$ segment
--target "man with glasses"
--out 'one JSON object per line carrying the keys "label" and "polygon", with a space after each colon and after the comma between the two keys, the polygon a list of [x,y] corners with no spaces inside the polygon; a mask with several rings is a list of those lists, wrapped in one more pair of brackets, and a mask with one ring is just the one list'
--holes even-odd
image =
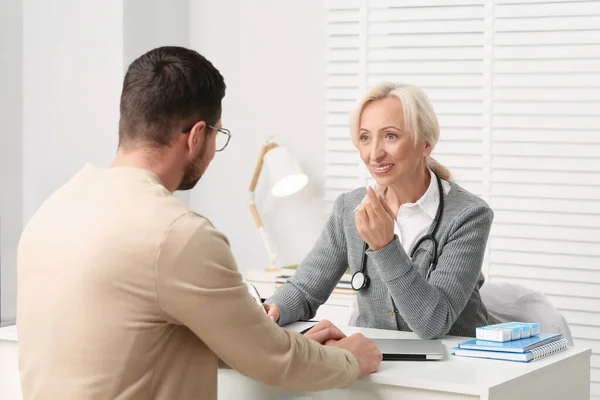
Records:
{"label": "man with glasses", "polygon": [[377,369],[382,355],[371,341],[358,334],[348,337],[328,322],[322,322],[304,336],[284,330],[273,323],[251,297],[236,267],[227,239],[206,220],[172,195],[174,190],[189,190],[196,185],[217,151],[225,149],[232,135],[221,126],[221,102],[226,92],[223,78],[208,60],[192,50],[176,47],[159,47],[141,56],[128,67],[121,96],[118,152],[110,169],[87,165],[47,199],[24,230],[19,247],[17,317],[23,399],[215,399],[217,395],[217,368],[219,358],[244,374],[268,384],[310,391],[346,386]]}

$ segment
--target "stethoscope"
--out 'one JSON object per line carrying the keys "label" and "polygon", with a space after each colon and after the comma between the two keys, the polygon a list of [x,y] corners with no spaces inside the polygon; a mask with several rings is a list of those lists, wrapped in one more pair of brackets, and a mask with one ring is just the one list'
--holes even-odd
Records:
{"label": "stethoscope", "polygon": [[[434,173],[437,180],[439,195],[439,204],[435,218],[432,223],[429,233],[420,238],[414,246],[409,257],[412,259],[416,251],[423,242],[430,240],[433,244],[433,257],[426,275],[427,281],[437,265],[438,259],[438,243],[434,236],[437,232],[438,224],[444,208],[444,196],[442,182],[439,176]],[[363,251],[361,261],[361,269],[353,274],[351,280],[351,285],[354,290],[357,291],[368,288],[370,280],[366,273],[366,253],[368,246],[366,241],[363,246]]]}

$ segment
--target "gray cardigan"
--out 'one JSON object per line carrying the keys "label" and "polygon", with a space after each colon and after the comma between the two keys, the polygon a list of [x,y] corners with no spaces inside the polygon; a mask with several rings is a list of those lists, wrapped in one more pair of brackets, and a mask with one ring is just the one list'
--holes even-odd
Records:
{"label": "gray cardigan", "polygon": [[[489,316],[478,292],[485,280],[481,270],[486,245],[494,213],[484,201],[452,182],[451,189],[445,197],[444,211],[436,235],[439,257],[438,264],[428,280],[424,278],[432,257],[433,246],[430,240],[423,243],[411,261],[397,238],[385,247],[376,251],[367,250],[366,272],[371,280],[369,287],[356,293],[359,312],[356,326],[407,331],[412,331],[425,339],[437,338],[447,334],[459,336],[475,336],[475,328],[487,324]],[[281,312],[279,324],[284,325],[291,322],[313,318],[319,308],[328,298],[349,265],[352,274],[360,269],[364,242],[355,226],[354,210],[365,197],[365,187],[340,195],[334,205],[332,213],[314,247],[300,265],[295,275],[265,302],[279,305]]]}

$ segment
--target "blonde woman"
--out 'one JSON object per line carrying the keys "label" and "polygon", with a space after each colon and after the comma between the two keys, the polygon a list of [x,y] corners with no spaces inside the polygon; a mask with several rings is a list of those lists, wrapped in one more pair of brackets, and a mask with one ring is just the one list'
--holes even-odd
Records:
{"label": "blonde woman", "polygon": [[453,182],[447,169],[430,156],[439,138],[439,124],[431,104],[424,92],[413,85],[384,83],[371,90],[360,103],[352,117],[350,126],[353,141],[376,184],[371,187],[357,189],[339,196],[320,237],[291,280],[276,291],[264,306],[280,325],[314,317],[318,307],[326,301],[348,266],[353,276],[352,285],[356,292],[359,312],[356,325],[364,327],[410,331],[425,339],[437,338],[444,335],[475,336],[475,327],[488,324],[488,314],[478,292],[485,279],[481,271],[485,249],[494,213],[484,201]]}

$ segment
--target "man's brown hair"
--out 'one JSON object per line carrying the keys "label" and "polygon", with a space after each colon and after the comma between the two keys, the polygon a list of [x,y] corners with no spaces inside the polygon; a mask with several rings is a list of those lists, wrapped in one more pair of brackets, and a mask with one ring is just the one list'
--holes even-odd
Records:
{"label": "man's brown hair", "polygon": [[169,146],[173,139],[186,126],[201,120],[210,125],[217,123],[221,116],[221,102],[225,94],[226,86],[222,75],[207,59],[195,51],[181,47],[168,46],[156,48],[142,55],[131,63],[124,78],[120,105],[119,144],[126,146],[135,146],[142,143],[147,146],[160,147]]}

